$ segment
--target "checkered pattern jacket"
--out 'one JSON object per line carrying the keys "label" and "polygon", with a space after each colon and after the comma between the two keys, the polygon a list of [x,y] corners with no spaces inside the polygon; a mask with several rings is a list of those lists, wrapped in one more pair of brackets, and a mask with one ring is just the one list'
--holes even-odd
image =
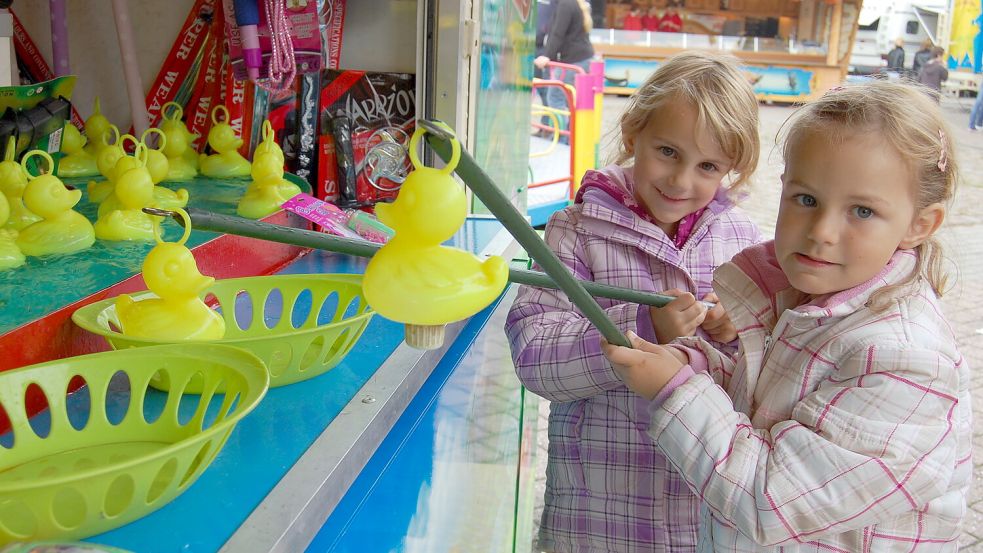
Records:
{"label": "checkered pattern jacket", "polygon": [[[561,292],[523,286],[510,312],[506,327],[518,376],[527,389],[551,401],[547,479],[539,545],[547,551],[578,552],[633,552],[694,551],[696,544],[699,502],[648,437],[649,403],[626,389],[600,351],[600,334]],[[722,196],[710,203],[681,249],[661,229],[643,220],[599,190],[587,190],[583,202],[556,213],[547,227],[546,241],[577,278],[657,293],[676,287],[700,297],[711,292],[712,271],[742,249],[759,241],[758,231],[748,218]],[[598,298],[599,304],[621,331],[633,330],[655,342],[648,307]],[[585,188],[596,178],[626,179],[631,175],[619,167],[590,173],[584,179]]]}
{"label": "checkered pattern jacket", "polygon": [[895,296],[886,310],[876,312],[867,306],[873,291],[911,274],[917,257],[911,250],[897,252],[879,276],[861,286],[805,306],[775,263],[773,243],[749,249],[718,269],[713,285],[738,329],[741,351],[734,359],[697,340],[688,340],[692,375],[672,391],[653,413],[650,435],[702,500],[700,551],[865,552],[956,551],[971,475],[971,437],[970,375],[930,286],[921,281]]}

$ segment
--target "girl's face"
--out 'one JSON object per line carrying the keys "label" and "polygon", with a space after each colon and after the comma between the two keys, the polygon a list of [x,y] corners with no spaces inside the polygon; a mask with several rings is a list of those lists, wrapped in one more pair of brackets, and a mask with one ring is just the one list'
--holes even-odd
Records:
{"label": "girl's face", "polygon": [[897,249],[914,247],[924,239],[921,218],[917,216],[914,196],[915,184],[904,159],[887,143],[871,132],[846,132],[842,141],[832,142],[820,131],[806,131],[790,145],[782,178],[783,187],[776,229],[775,249],[779,264],[795,289],[814,295],[833,293],[851,288],[869,280],[882,270]]}
{"label": "girl's face", "polygon": [[724,177],[731,169],[733,162],[725,155],[707,130],[698,126],[696,109],[686,100],[670,99],[654,110],[647,124],[636,136],[625,136],[626,149],[634,156],[633,178],[636,198],[647,209],[659,226],[671,236],[682,218],[706,206],[714,197]]}

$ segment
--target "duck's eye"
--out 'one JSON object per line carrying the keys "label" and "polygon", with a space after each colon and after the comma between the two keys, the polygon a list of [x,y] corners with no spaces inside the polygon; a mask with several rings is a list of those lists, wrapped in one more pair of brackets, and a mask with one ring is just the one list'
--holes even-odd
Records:
{"label": "duck's eye", "polygon": [[168,261],[164,266],[164,274],[169,277],[173,277],[179,274],[181,270],[180,263],[176,261]]}

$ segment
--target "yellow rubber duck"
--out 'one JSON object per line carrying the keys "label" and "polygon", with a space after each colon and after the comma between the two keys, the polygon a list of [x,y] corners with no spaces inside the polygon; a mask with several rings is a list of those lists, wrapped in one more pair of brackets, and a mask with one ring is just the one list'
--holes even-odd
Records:
{"label": "yellow rubber duck", "polygon": [[[150,205],[154,196],[154,185],[149,171],[145,166],[148,149],[142,142],[137,148],[134,156],[121,159],[117,166],[116,184],[112,196],[101,204],[99,217],[94,226],[96,237],[102,240],[117,241],[153,241],[159,231],[156,227],[160,224],[160,218],[144,213],[142,209]],[[137,159],[137,165],[121,173],[119,168],[125,159]],[[103,210],[112,204],[117,207]]]}
{"label": "yellow rubber duck", "polygon": [[101,181],[89,181],[87,187],[88,196],[91,203],[98,203],[103,201],[113,193],[115,170],[118,161],[127,156],[123,147],[124,137],[133,135],[120,136],[118,128],[110,124],[106,133],[114,137],[112,143],[105,142],[95,156],[98,170],[105,180]]}
{"label": "yellow rubber duck", "polygon": [[253,180],[247,188],[237,207],[237,214],[243,217],[254,219],[259,219],[277,211],[283,203],[302,192],[299,187],[283,178],[282,161],[279,161],[275,153],[270,151],[264,151],[255,155],[252,165],[252,172]]}
{"label": "yellow rubber duck", "polygon": [[[170,164],[166,180],[189,180],[198,174],[198,154],[193,147],[193,143],[199,136],[189,131],[182,120],[183,110],[180,105],[175,102],[169,102],[162,106],[162,120],[160,124],[160,129],[167,138],[161,147]],[[173,108],[169,113],[168,108]]]}
{"label": "yellow rubber duck", "polygon": [[266,153],[270,153],[277,156],[281,169],[284,164],[284,155],[281,148],[275,139],[275,132],[269,120],[264,120],[262,128],[262,133],[263,139],[257,146],[254,152],[254,161],[257,156]]}
{"label": "yellow rubber duck", "polygon": [[[152,205],[161,209],[172,210],[185,207],[190,197],[188,191],[182,188],[176,191],[157,185],[169,176],[169,167],[170,163],[163,151],[167,144],[167,136],[160,128],[148,128],[141,136],[140,143],[145,145],[147,153],[146,167],[149,172],[154,185]],[[159,138],[158,148],[149,148],[148,137],[153,134],[157,134]]]}
{"label": "yellow rubber duck", "polygon": [[[113,125],[109,121],[106,117],[101,114],[99,97],[96,97],[93,104],[93,114],[88,118],[84,124],[85,134],[88,140],[84,150],[92,156],[97,157],[98,153],[107,143],[108,133]],[[117,138],[119,133],[117,128]]]}
{"label": "yellow rubber duck", "polygon": [[59,161],[57,173],[58,177],[84,177],[95,176],[99,174],[95,157],[84,149],[86,139],[73,124],[69,123],[64,126],[61,149],[63,156]]}
{"label": "yellow rubber duck", "polygon": [[[0,228],[0,267],[0,271],[7,270],[21,266],[25,263],[25,257],[16,243],[17,231],[12,229],[8,229]],[[5,195],[0,194],[0,227],[5,223],[9,217],[10,212],[8,203]]]}
{"label": "yellow rubber duck", "polygon": [[149,288],[157,297],[137,301],[125,294],[119,296],[116,301],[116,311],[121,331],[124,335],[165,340],[216,340],[224,337],[225,323],[221,315],[211,309],[200,299],[200,295],[214,282],[214,278],[200,274],[192,253],[184,244],[190,235],[191,225],[187,213],[178,209],[185,221],[185,233],[177,243],[167,243],[157,234],[157,244],[146,257],[142,267],[143,278]]}
{"label": "yellow rubber duck", "polygon": [[[17,237],[17,245],[24,254],[30,256],[71,253],[86,249],[94,244],[95,238],[93,226],[85,217],[72,209],[81,199],[81,190],[67,188],[62,181],[52,174],[42,174],[35,176],[28,173],[29,182],[24,192],[24,203],[29,210],[41,216],[43,220],[34,223],[22,230]],[[42,156],[48,163],[49,171],[54,165],[51,157],[45,151],[35,150],[26,154],[20,162],[27,173],[27,161],[34,156]]]}
{"label": "yellow rubber duck", "polygon": [[443,343],[443,325],[469,317],[488,305],[503,291],[508,277],[508,266],[501,257],[491,257],[484,261],[469,252],[440,245],[461,227],[467,215],[467,200],[462,187],[450,176],[460,157],[460,144],[454,139],[452,159],[443,170],[421,166],[415,151],[424,130],[419,127],[410,143],[410,157],[415,169],[405,180],[394,203],[376,205],[377,218],[395,231],[395,236],[373,256],[365,271],[363,289],[366,301],[384,317],[407,324],[406,339],[409,345],[423,349],[435,349]]}
{"label": "yellow rubber duck", "polygon": [[41,220],[40,216],[30,211],[24,204],[23,197],[24,191],[28,183],[27,177],[23,168],[15,159],[16,144],[15,137],[11,136],[8,140],[7,147],[4,153],[4,159],[0,163],[0,192],[5,196],[9,206],[9,216],[4,224],[0,226],[8,229],[19,230]]}
{"label": "yellow rubber duck", "polygon": [[[228,122],[229,116],[227,108],[223,105],[217,105],[212,112],[213,125],[208,134],[208,144],[215,153],[210,155],[203,154],[199,155],[199,163],[200,171],[203,175],[214,178],[244,177],[250,175],[250,162],[237,152],[244,142],[235,132]],[[225,112],[225,117],[220,123],[217,118],[219,111]]]}

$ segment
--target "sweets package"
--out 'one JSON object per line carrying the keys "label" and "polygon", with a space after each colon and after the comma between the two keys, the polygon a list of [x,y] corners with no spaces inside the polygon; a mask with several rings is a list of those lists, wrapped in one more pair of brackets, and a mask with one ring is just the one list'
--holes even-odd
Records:
{"label": "sweets package", "polygon": [[315,189],[318,197],[332,201],[343,207],[369,206],[379,201],[390,201],[395,198],[400,185],[411,167],[407,152],[410,137],[414,131],[415,99],[415,80],[412,74],[325,70],[321,77],[318,181]]}

